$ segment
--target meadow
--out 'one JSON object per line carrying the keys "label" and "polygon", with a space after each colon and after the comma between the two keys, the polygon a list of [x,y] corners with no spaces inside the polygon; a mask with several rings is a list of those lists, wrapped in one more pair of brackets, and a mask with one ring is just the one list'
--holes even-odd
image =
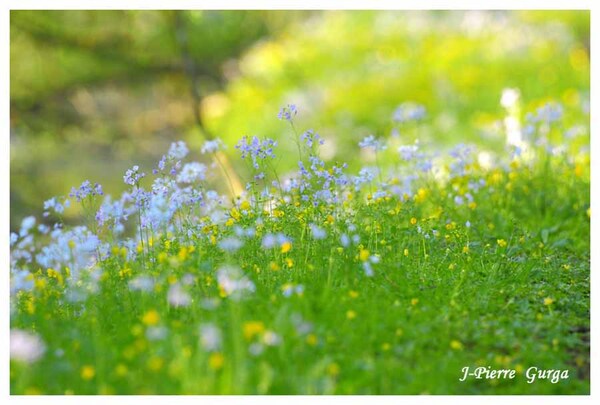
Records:
{"label": "meadow", "polygon": [[[465,143],[446,148],[414,139],[428,111],[417,103],[400,104],[389,121],[390,135],[365,137],[344,160],[324,161],[319,152],[329,141],[304,125],[302,105],[287,105],[271,116],[294,147],[280,154],[276,139],[246,135],[231,149],[215,138],[194,149],[176,141],[154,167],[132,166],[121,178],[128,190],[112,198],[91,178],[65,195],[47,199],[42,218],[26,217],[11,238],[11,394],[589,394],[590,227],[589,120],[584,102],[575,107],[542,102],[522,117],[515,114],[516,92],[507,89],[501,100],[506,109],[505,148],[496,154]],[[215,179],[233,189],[222,154],[247,166],[244,191],[235,197],[211,189]],[[515,380],[459,380],[465,366],[517,370]],[[527,382],[527,368],[569,370],[568,380]],[[70,209],[83,212],[79,224],[67,224],[62,220]],[[292,164],[297,168],[291,172],[278,167]]]}

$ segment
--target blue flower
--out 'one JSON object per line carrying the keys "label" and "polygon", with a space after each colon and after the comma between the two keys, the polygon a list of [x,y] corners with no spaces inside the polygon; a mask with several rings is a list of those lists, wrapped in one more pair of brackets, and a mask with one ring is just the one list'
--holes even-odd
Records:
{"label": "blue flower", "polygon": [[92,197],[97,195],[100,196],[104,194],[101,185],[96,182],[93,188],[89,180],[85,180],[78,188],[72,187],[71,192],[69,195],[71,197],[75,197],[79,203],[80,202],[87,197]]}
{"label": "blue flower", "polygon": [[206,141],[203,145],[201,149],[201,153],[203,154],[210,153],[214,153],[219,150],[221,150],[225,148],[225,144],[219,139],[217,137],[217,139]]}
{"label": "blue flower", "polygon": [[241,248],[243,246],[244,242],[241,240],[235,237],[229,237],[224,239],[219,242],[219,247],[224,250],[231,253],[235,252]]}
{"label": "blue flower", "polygon": [[28,235],[30,229],[31,229],[35,226],[36,222],[36,218],[33,216],[28,216],[22,220],[19,235],[21,237]]}
{"label": "blue flower", "polygon": [[538,108],[534,121],[539,121],[544,123],[549,124],[560,121],[563,115],[563,108],[561,104],[557,103],[545,103],[542,107]]}
{"label": "blue flower", "polygon": [[171,144],[167,157],[170,158],[177,160],[180,160],[186,157],[189,151],[185,142],[183,141],[178,141]]}
{"label": "blue flower", "polygon": [[387,147],[384,142],[378,139],[376,139],[374,135],[370,135],[366,137],[360,142],[359,143],[359,147],[363,148],[372,148],[376,151],[382,151],[386,149],[387,149]]}
{"label": "blue flower", "polygon": [[397,107],[393,114],[393,119],[395,122],[402,123],[413,121],[420,121],[426,117],[426,110],[424,106],[416,103],[410,102],[405,102]]}
{"label": "blue flower", "polygon": [[73,280],[77,280],[80,271],[89,267],[101,259],[97,254],[106,248],[100,241],[97,235],[90,232],[86,227],[79,226],[68,230],[56,229],[51,233],[52,242],[42,248],[39,254],[36,255],[36,260],[39,265],[45,268],[57,268],[70,267]]}
{"label": "blue flower", "polygon": [[43,215],[46,217],[49,215],[50,210],[54,211],[57,214],[62,214],[64,211],[64,207],[68,207],[67,200],[64,205],[60,203],[57,197],[53,197],[50,199],[45,201],[43,207],[44,211],[45,211]]}
{"label": "blue flower", "polygon": [[403,160],[408,161],[410,161],[418,157],[418,145],[400,145],[397,150]]}
{"label": "blue flower", "polygon": [[235,148],[240,150],[242,159],[249,157],[251,158],[253,167],[258,170],[259,168],[259,161],[276,157],[272,149],[277,146],[277,142],[271,139],[267,138],[262,141],[254,135],[250,140],[245,136],[236,144]]}
{"label": "blue flower", "polygon": [[307,147],[311,149],[316,142],[319,146],[324,144],[324,140],[320,137],[321,136],[312,130],[307,130],[309,131],[304,132],[300,137],[301,140],[305,142]]}
{"label": "blue flower", "polygon": [[129,169],[128,169],[123,177],[125,184],[132,185],[130,186],[135,186],[139,184],[139,180],[144,177],[145,177],[145,173],[140,173],[139,171],[139,167],[140,166],[136,165]]}
{"label": "blue flower", "polygon": [[325,239],[327,235],[326,231],[315,224],[310,224],[309,226],[314,239],[320,240]]}
{"label": "blue flower", "polygon": [[206,165],[196,162],[192,162],[184,165],[182,169],[177,178],[177,181],[181,183],[191,183],[197,180],[205,180]]}
{"label": "blue flower", "polygon": [[297,115],[297,109],[295,105],[293,104],[289,104],[286,106],[281,108],[278,114],[278,119],[282,120],[286,120],[291,122],[293,119],[293,117]]}

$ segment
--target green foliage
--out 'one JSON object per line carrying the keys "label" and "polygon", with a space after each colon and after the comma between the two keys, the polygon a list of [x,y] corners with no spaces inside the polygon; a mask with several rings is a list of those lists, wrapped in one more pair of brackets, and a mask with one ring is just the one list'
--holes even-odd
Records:
{"label": "green foliage", "polygon": [[[171,11],[11,11],[11,218],[13,225],[30,212],[41,212],[41,202],[53,195],[66,193],[70,186],[90,177],[119,191],[118,176],[131,160],[151,164],[172,140],[185,138],[196,148],[204,140],[193,119],[194,104],[176,25],[184,26],[191,60],[195,63],[205,128],[230,143],[247,133],[285,139],[280,127],[272,121],[272,114],[282,103],[295,102],[304,106],[303,118],[331,140],[327,158],[347,155],[358,140],[368,133],[389,136],[389,117],[398,103],[413,100],[425,105],[430,116],[416,134],[408,131],[406,142],[418,136],[422,141],[445,145],[467,140],[497,150],[504,142],[495,125],[503,112],[498,103],[503,88],[520,88],[526,111],[552,96],[568,105],[578,105],[588,100],[589,74],[589,13],[584,11],[478,12],[222,12],[182,12],[180,23]],[[293,143],[282,142],[287,151],[294,151]]]}
{"label": "green foliage", "polygon": [[283,103],[296,103],[305,106],[303,119],[314,124],[328,138],[335,137],[335,150],[330,152],[333,156],[346,156],[361,138],[371,133],[381,136],[389,136],[389,119],[397,105],[406,101],[414,101],[424,105],[431,116],[417,134],[422,141],[450,145],[460,142],[471,142],[498,150],[503,144],[503,137],[492,130],[502,111],[499,102],[503,88],[517,88],[521,92],[525,110],[529,110],[551,97],[571,105],[586,99],[589,86],[589,63],[586,36],[579,34],[589,23],[589,12],[560,13],[406,12],[380,12],[325,12],[314,18],[296,23],[278,37],[259,43],[240,59],[240,76],[232,80],[223,94],[206,101],[206,116],[212,131],[230,139],[236,139],[241,134],[262,134],[276,137],[281,131],[269,117]]}
{"label": "green foliage", "polygon": [[[154,12],[41,12],[11,12],[11,214],[15,233],[11,234],[11,394],[590,394],[590,296],[589,12]],[[185,144],[174,144],[160,165],[154,165],[172,139],[186,138],[195,157],[209,134],[223,137],[237,173],[228,172],[217,142],[203,155],[213,157],[216,165],[183,162]],[[516,380],[459,380],[464,366],[516,369]],[[528,384],[524,374],[529,367],[569,370],[569,380]],[[408,101],[424,105],[427,115],[399,123],[390,119],[397,105]],[[228,192],[234,173],[248,186],[242,196],[219,196]],[[21,219],[54,195],[59,196],[45,205],[49,215]],[[91,178],[75,191],[69,208],[65,202],[69,187]],[[313,126],[326,141],[321,148],[314,133],[303,132]],[[475,143],[477,150],[460,145],[447,154],[445,149],[457,143]],[[279,122],[275,112],[284,103],[297,103],[282,110]],[[109,199],[97,182],[119,199]],[[503,92],[510,100],[500,105]]]}
{"label": "green foliage", "polygon": [[279,30],[281,25],[302,13],[185,11],[11,11],[11,206],[11,219],[14,224],[30,212],[41,212],[41,204],[49,196],[66,193],[72,184],[80,184],[82,175],[89,177],[94,174],[100,182],[118,187],[115,180],[130,160],[150,163],[156,160],[158,151],[164,149],[171,140],[180,138],[194,128],[193,136],[201,140],[193,116],[194,106],[189,68],[193,68],[196,81],[194,88],[202,97],[223,87],[226,81],[224,65],[261,37]]}
{"label": "green foliage", "polygon": [[[45,350],[40,355],[39,344],[17,345],[11,366],[11,393],[64,394],[589,394],[589,280],[590,226],[589,153],[529,146],[521,156],[499,156],[497,165],[484,167],[459,150],[451,160],[439,162],[439,170],[424,171],[404,194],[381,192],[403,182],[402,167],[417,172],[410,164],[398,162],[385,187],[376,180],[357,188],[331,184],[335,200],[319,201],[321,183],[312,177],[303,189],[287,191],[274,186],[271,196],[261,197],[262,184],[258,179],[245,196],[229,205],[212,207],[194,202],[177,209],[167,227],[140,227],[151,206],[139,210],[140,238],[136,244],[123,237],[114,238],[105,221],[95,232],[108,244],[109,254],[88,267],[77,269],[65,266],[35,270],[35,265],[24,279],[17,264],[11,282],[25,284],[12,298],[11,330],[36,334]],[[459,380],[466,365],[517,370],[516,380]],[[556,383],[544,379],[529,385],[524,373],[530,367],[569,370],[569,379]],[[277,178],[268,156],[257,159],[257,169]],[[319,154],[313,145],[299,152],[306,165]],[[561,127],[555,123],[543,123],[537,140]],[[90,207],[98,196],[89,191],[83,201]],[[130,182],[135,192],[146,183],[136,177]],[[81,242],[70,240],[67,249],[75,252]],[[323,167],[321,174],[335,172],[329,167]],[[30,352],[37,353],[33,361],[27,360]],[[153,184],[165,184],[160,176]]]}

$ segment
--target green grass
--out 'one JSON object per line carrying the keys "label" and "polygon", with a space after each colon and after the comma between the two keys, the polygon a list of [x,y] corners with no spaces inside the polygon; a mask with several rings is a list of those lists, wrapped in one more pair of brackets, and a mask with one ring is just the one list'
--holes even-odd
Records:
{"label": "green grass", "polygon": [[[198,208],[186,207],[173,218],[177,226],[170,231],[148,233],[135,258],[103,229],[95,229],[102,239],[111,243],[111,255],[90,270],[83,272],[79,283],[70,283],[68,269],[31,269],[34,288],[16,293],[12,298],[11,328],[28,330],[40,336],[47,350],[35,364],[11,361],[11,393],[16,394],[416,394],[589,394],[589,155],[548,155],[539,150],[534,160],[519,159],[487,170],[473,162],[464,173],[442,182],[421,174],[412,198],[390,197],[375,198],[368,188],[358,192],[346,190],[339,204],[308,204],[292,194],[269,212],[259,204],[236,200],[237,209],[223,208],[225,219],[214,222]],[[225,266],[238,266],[245,278],[252,281],[256,289],[237,296],[219,287],[218,270]],[[516,368],[516,380],[458,380],[464,367]],[[569,369],[570,379],[554,384],[543,380],[529,385],[523,374],[531,365],[543,369]],[[218,243],[233,234],[235,226],[256,231],[236,252],[225,252]],[[222,338],[219,347],[208,348],[200,343],[201,324],[219,328]],[[190,295],[190,305],[171,306],[168,293],[177,282]],[[482,179],[486,185],[472,193],[474,203],[454,204],[452,195],[465,195],[468,183]],[[152,292],[132,291],[128,283],[143,274],[156,280]],[[293,242],[266,249],[261,246],[264,235],[282,232]],[[316,224],[327,232],[325,239],[315,239],[308,224]],[[66,298],[75,288],[86,292],[80,302]],[[358,235],[361,241],[344,247],[340,237]],[[286,296],[283,290],[299,285],[304,288]],[[373,275],[366,274],[363,263],[372,263]],[[197,232],[186,231],[200,224]],[[165,336],[152,340],[152,333]]]}

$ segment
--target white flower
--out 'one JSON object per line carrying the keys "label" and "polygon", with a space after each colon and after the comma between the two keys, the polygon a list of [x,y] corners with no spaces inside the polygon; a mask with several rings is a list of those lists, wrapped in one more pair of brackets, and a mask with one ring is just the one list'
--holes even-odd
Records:
{"label": "white flower", "polygon": [[209,153],[213,153],[217,151],[225,148],[224,144],[221,140],[217,138],[217,139],[206,141],[203,145],[201,149],[201,153],[204,154]]}
{"label": "white flower", "polygon": [[309,224],[314,239],[320,240],[326,238],[327,234],[326,231],[315,224]]}
{"label": "white flower", "polygon": [[403,160],[408,161],[410,161],[417,157],[418,147],[418,145],[400,145],[397,150]]}
{"label": "white flower", "polygon": [[34,216],[28,216],[22,220],[20,232],[20,236],[23,237],[27,235],[30,229],[34,227],[36,220]]}
{"label": "white flower", "polygon": [[130,290],[135,291],[140,291],[149,292],[153,290],[154,286],[154,279],[148,276],[139,276],[130,280],[128,284]]}
{"label": "white flower", "polygon": [[221,332],[219,328],[213,324],[201,324],[200,327],[200,343],[203,348],[207,351],[218,351],[221,347],[222,341],[222,337]]}
{"label": "white flower", "polygon": [[17,329],[10,330],[10,359],[30,364],[35,362],[41,358],[45,351],[45,346],[42,340],[38,336],[26,331]]}
{"label": "white flower", "polygon": [[162,326],[152,326],[154,327],[149,327],[146,332],[146,336],[148,340],[152,341],[156,341],[163,340],[167,337],[168,333],[168,329],[166,327]]}
{"label": "white flower", "polygon": [[183,159],[188,153],[188,149],[186,143],[183,141],[179,141],[171,144],[169,149],[168,156],[175,159]]}
{"label": "white flower", "polygon": [[268,346],[274,346],[278,345],[281,341],[281,339],[279,335],[274,332],[270,330],[268,330],[264,332],[263,337],[262,339],[264,344]]}
{"label": "white flower", "polygon": [[235,252],[240,249],[243,245],[243,241],[237,238],[233,237],[229,237],[224,239],[219,242],[219,247],[224,250],[228,252]]}
{"label": "white flower", "polygon": [[376,139],[374,135],[370,135],[366,137],[360,142],[359,143],[359,147],[362,148],[372,148],[377,151],[382,151],[386,149],[387,149],[387,147],[384,142],[378,139]]}
{"label": "white flower", "polygon": [[177,182],[182,183],[191,183],[197,180],[205,180],[206,165],[196,162],[192,162],[184,165],[182,169],[177,178]]}
{"label": "white flower", "polygon": [[509,109],[515,106],[518,101],[520,94],[519,90],[517,89],[516,89],[507,88],[502,91],[501,101],[500,102],[503,107],[507,109]]}
{"label": "white flower", "polygon": [[191,296],[183,288],[179,283],[174,283],[169,289],[167,296],[168,301],[171,306],[176,307],[182,307],[189,306],[191,302]]}
{"label": "white flower", "polygon": [[238,299],[246,293],[255,291],[255,287],[251,280],[246,277],[239,268],[231,266],[223,266],[217,272],[217,280],[220,287],[224,293],[234,299]]}

